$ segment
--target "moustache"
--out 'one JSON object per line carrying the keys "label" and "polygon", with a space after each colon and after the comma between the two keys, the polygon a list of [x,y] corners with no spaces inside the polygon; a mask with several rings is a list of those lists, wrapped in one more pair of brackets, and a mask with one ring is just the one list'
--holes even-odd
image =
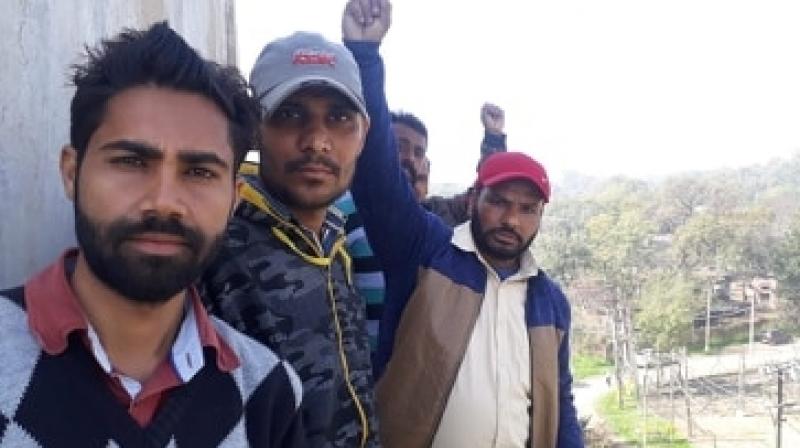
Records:
{"label": "moustache", "polygon": [[335,162],[326,156],[322,155],[306,154],[301,158],[289,161],[285,163],[285,172],[290,173],[302,170],[306,165],[313,164],[317,164],[322,165],[329,169],[333,174],[338,176],[341,170],[340,166]]}
{"label": "moustache", "polygon": [[523,237],[513,230],[509,228],[495,228],[486,233],[489,234],[505,234],[513,236],[520,244],[523,242]]}
{"label": "moustache", "polygon": [[132,239],[138,235],[148,233],[168,234],[179,237],[190,250],[197,252],[202,245],[203,241],[203,237],[199,232],[184,225],[177,218],[163,218],[156,216],[148,216],[138,222],[124,221],[113,224],[108,228],[108,238],[115,246],[119,246],[124,241]]}

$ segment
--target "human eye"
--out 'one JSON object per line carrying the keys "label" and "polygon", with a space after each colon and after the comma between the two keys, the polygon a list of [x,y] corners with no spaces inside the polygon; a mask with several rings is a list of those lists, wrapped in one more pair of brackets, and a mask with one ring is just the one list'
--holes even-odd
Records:
{"label": "human eye", "polygon": [[215,170],[204,167],[199,166],[197,167],[190,167],[187,171],[186,175],[193,179],[204,180],[212,180],[218,178],[219,174]]}
{"label": "human eye", "polygon": [[489,194],[488,196],[487,194],[486,200],[489,204],[494,205],[498,205],[498,206],[507,204],[506,203],[506,201],[501,197],[493,194]]}
{"label": "human eye", "polygon": [[147,165],[145,159],[136,155],[118,155],[120,156],[115,156],[110,159],[110,164],[121,167],[134,169],[137,168],[145,168]]}
{"label": "human eye", "polygon": [[351,109],[343,107],[335,107],[330,111],[329,116],[329,120],[336,123],[348,123],[354,121],[356,112]]}
{"label": "human eye", "polygon": [[278,124],[282,124],[300,121],[303,117],[302,111],[298,107],[289,105],[284,105],[277,108],[270,117],[270,122]]}

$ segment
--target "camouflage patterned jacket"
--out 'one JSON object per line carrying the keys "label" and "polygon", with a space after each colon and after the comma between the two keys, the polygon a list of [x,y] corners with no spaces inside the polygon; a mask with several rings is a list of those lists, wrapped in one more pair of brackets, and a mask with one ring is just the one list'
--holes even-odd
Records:
{"label": "camouflage patterned jacket", "polygon": [[227,238],[219,255],[202,279],[203,294],[211,312],[246,334],[265,344],[291,363],[303,382],[303,418],[310,447],[342,447],[377,446],[377,420],[374,409],[373,383],[363,301],[352,285],[349,256],[345,253],[342,220],[333,210],[328,213],[321,239],[302,228],[291,216],[286,208],[266,192],[257,176],[248,176],[242,192],[243,199],[228,227]]}

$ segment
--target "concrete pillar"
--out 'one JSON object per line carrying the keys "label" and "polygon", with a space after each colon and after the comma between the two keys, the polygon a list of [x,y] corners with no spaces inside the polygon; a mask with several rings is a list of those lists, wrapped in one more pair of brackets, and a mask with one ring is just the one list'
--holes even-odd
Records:
{"label": "concrete pillar", "polygon": [[236,48],[233,0],[68,0],[5,0],[0,15],[0,144],[0,288],[14,286],[45,265],[74,242],[73,215],[70,202],[65,199],[58,171],[59,149],[68,142],[69,106],[73,90],[68,84],[69,66],[79,61],[83,45],[96,45],[100,39],[114,35],[124,27],[143,28],[156,21],[165,20],[204,56],[222,63],[236,63]]}

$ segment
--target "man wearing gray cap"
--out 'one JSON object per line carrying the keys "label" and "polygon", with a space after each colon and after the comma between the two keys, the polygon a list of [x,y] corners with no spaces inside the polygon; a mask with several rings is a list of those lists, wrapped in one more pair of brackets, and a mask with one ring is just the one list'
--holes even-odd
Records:
{"label": "man wearing gray cap", "polygon": [[364,304],[353,286],[349,257],[346,251],[342,215],[331,205],[348,187],[369,126],[358,68],[346,47],[328,41],[316,34],[299,32],[268,44],[262,51],[249,77],[262,106],[259,174],[245,177],[240,203],[231,222],[222,252],[203,278],[204,293],[212,312],[247,334],[270,347],[292,364],[303,382],[304,396],[303,417],[310,447],[354,447],[377,446],[377,431]]}

